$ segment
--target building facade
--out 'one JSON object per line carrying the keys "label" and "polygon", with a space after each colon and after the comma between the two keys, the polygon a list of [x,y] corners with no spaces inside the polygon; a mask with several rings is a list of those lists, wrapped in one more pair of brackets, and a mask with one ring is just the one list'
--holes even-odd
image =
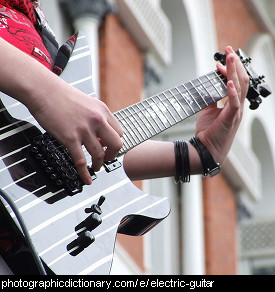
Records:
{"label": "building facade", "polygon": [[[275,0],[141,0],[42,0],[41,5],[60,44],[78,30],[85,32],[92,54],[94,86],[98,97],[106,103],[113,112],[167,89],[186,82],[215,69],[215,62],[213,56],[216,51],[223,51],[226,45],[230,45],[235,49],[242,48],[252,59],[252,65],[259,75],[265,75],[265,80],[274,92],[275,68],[274,50],[275,28]],[[243,120],[227,160],[223,165],[221,174],[211,179],[193,175],[189,184],[176,185],[173,178],[158,179],[134,183],[152,195],[169,197],[171,203],[171,213],[167,218],[145,235],[140,237],[131,237],[118,234],[115,251],[112,274],[262,274],[275,272],[275,213],[274,209],[275,169],[275,137],[274,132],[275,120],[273,95],[269,95],[256,111],[251,111],[247,103]],[[196,115],[155,137],[161,140],[188,139],[195,134]]]}

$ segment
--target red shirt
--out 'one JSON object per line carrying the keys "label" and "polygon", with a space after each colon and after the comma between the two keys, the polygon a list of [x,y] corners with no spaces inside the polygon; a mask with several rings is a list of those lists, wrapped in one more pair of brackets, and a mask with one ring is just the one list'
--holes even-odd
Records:
{"label": "red shirt", "polygon": [[33,4],[31,0],[0,0],[0,37],[29,55],[36,59],[52,71],[53,62],[51,57],[44,45],[40,35],[37,31],[35,27],[36,21],[35,12],[34,14]]}

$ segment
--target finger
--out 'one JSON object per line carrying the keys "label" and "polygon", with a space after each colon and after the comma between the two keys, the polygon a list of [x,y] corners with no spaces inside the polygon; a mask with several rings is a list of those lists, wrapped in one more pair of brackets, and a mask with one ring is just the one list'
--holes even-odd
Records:
{"label": "finger", "polygon": [[233,54],[235,58],[236,66],[238,73],[244,73],[245,71],[245,70],[242,63],[240,58],[236,53],[231,46],[228,46],[225,50],[226,55]]}
{"label": "finger", "polygon": [[86,148],[86,149],[91,156],[92,160],[92,167],[94,171],[99,171],[102,166],[104,162],[105,152],[102,146],[102,145],[98,139],[94,139],[90,136],[84,141],[84,145]]}
{"label": "finger", "polygon": [[239,94],[240,92],[240,87],[239,76],[237,71],[235,55],[232,53],[231,53],[227,56],[226,60],[227,70],[227,77],[228,81],[231,80],[232,80],[236,89]]}
{"label": "finger", "polygon": [[225,66],[220,63],[217,63],[216,65],[219,72],[225,77],[227,77],[227,71]]}
{"label": "finger", "polygon": [[[240,71],[240,73],[243,73],[244,69],[239,57],[238,56],[234,51],[232,48],[233,47],[228,46],[225,50],[226,55],[229,56],[230,57],[226,58],[226,62],[227,61],[232,57],[228,55],[232,55],[233,54],[235,59],[236,65],[237,72],[238,71]],[[227,70],[227,67],[218,62],[217,64],[217,68],[226,78],[228,74]]]}
{"label": "finger", "polygon": [[108,118],[107,121],[111,127],[115,130],[120,137],[122,137],[123,133],[123,130],[121,126],[118,121],[112,113]]}
{"label": "finger", "polygon": [[237,123],[238,125],[239,117],[241,117],[240,105],[240,101],[235,87],[233,82],[232,81],[228,81],[227,85],[229,98],[227,103],[222,111],[220,116],[219,117],[224,129],[228,131],[231,131],[236,128]]}
{"label": "finger", "polygon": [[81,145],[76,144],[78,143],[73,143],[71,144],[70,145],[70,149],[68,146],[68,150],[73,160],[79,176],[84,183],[85,184],[90,184],[92,183],[92,179],[87,167],[87,162]]}
{"label": "finger", "polygon": [[228,105],[229,110],[227,110],[227,116],[232,122],[232,120],[236,114],[240,107],[240,101],[238,95],[238,93],[233,82],[231,80],[227,82],[228,94],[229,97],[228,102],[229,107]]}
{"label": "finger", "polygon": [[100,141],[102,145],[102,146],[106,147],[104,161],[111,161],[115,159],[119,152],[119,151],[123,145],[123,143],[121,137],[113,128],[109,126],[104,130],[98,134],[98,137],[100,137]]}
{"label": "finger", "polygon": [[[238,79],[235,79],[231,78],[231,80],[233,80],[241,101],[244,101],[246,96],[248,87],[249,79],[246,71],[238,55],[233,51],[232,47],[228,46],[226,49],[227,54],[230,54],[230,58],[232,53],[234,56],[234,67],[233,75],[231,75]],[[228,74],[232,74],[231,73],[232,66],[227,69],[229,70]],[[229,76],[228,79],[229,80],[230,80]]]}

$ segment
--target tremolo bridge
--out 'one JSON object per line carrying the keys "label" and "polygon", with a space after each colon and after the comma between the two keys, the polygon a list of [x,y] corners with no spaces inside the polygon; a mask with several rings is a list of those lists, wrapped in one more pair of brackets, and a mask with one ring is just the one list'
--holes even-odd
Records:
{"label": "tremolo bridge", "polygon": [[[44,180],[46,184],[49,188],[51,192],[55,192],[63,188],[64,188],[70,196],[74,195],[82,191],[84,183],[80,178],[75,167],[72,159],[66,148],[59,142],[47,133],[42,134],[32,138],[30,149],[27,156],[31,159],[28,160],[32,166]],[[93,180],[97,177],[96,176],[91,167],[87,167],[91,175]]]}

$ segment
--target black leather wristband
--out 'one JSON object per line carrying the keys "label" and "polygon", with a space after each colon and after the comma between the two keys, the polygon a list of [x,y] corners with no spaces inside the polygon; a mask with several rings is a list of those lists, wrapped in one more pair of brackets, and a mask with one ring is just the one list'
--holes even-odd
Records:
{"label": "black leather wristband", "polygon": [[178,140],[174,142],[175,159],[176,167],[175,183],[183,182],[182,183],[190,182],[190,167],[189,154],[187,142]]}
{"label": "black leather wristband", "polygon": [[200,140],[198,137],[193,137],[192,139],[191,137],[190,143],[195,147],[198,152],[202,164],[203,172],[204,172],[203,175],[205,176],[210,175],[208,176],[212,177],[220,173],[220,167],[219,163],[216,163],[212,155],[206,147]]}

